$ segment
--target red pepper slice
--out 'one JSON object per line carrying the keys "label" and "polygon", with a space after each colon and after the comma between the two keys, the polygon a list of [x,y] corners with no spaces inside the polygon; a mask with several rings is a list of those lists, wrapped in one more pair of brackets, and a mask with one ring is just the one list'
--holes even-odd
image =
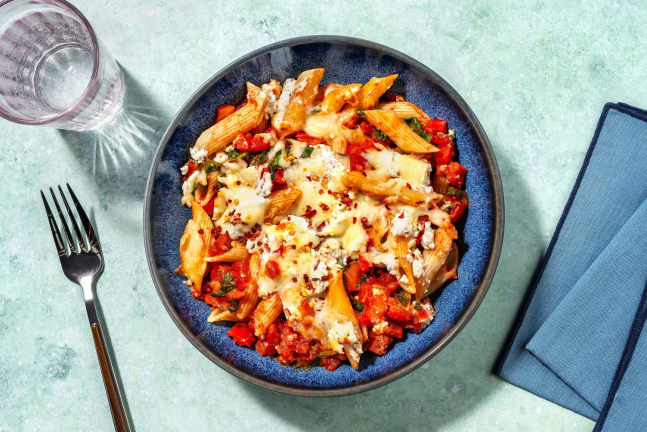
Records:
{"label": "red pepper slice", "polygon": [[218,108],[217,112],[217,116],[216,123],[220,122],[223,119],[230,115],[237,110],[236,109],[233,105],[223,105]]}

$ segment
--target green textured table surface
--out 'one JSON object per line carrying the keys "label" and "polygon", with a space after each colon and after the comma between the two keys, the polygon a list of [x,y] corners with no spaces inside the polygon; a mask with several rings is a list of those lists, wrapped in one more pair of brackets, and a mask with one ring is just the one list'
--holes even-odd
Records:
{"label": "green textured table surface", "polygon": [[[1,120],[0,203],[0,431],[110,431],[112,425],[80,291],[63,276],[52,243],[38,191],[49,185],[69,181],[94,215],[102,239],[107,265],[97,290],[136,431],[300,430],[591,431],[593,422],[499,380],[490,371],[518,309],[531,276],[546,247],[573,184],[604,102],[621,101],[644,107],[647,103],[645,40],[647,36],[647,9],[642,1],[563,2],[469,1],[368,2],[373,6],[341,1],[314,2],[300,7],[298,1],[268,2],[156,1],[76,1],[125,71],[131,117],[128,128],[99,137],[17,125]],[[158,299],[144,258],[142,212],[145,179],[156,143],[171,117],[196,87],[226,64],[249,51],[278,40],[306,34],[340,34],[369,39],[398,49],[434,69],[462,94],[481,121],[492,142],[502,174],[506,208],[505,241],[498,271],[483,305],[460,335],[441,353],[417,371],[389,385],[360,395],[320,400],[286,396],[256,388],[224,372],[199,353],[177,330]],[[110,151],[109,141],[119,141],[122,151]]]}

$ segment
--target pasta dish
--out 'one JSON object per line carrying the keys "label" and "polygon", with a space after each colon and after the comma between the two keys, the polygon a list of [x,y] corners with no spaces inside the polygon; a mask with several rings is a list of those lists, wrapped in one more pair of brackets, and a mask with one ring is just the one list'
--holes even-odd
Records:
{"label": "pasta dish", "polygon": [[227,334],[239,345],[255,348],[260,355],[276,358],[281,364],[304,368],[321,366],[333,371],[346,360],[357,370],[364,351],[384,356],[389,346],[407,331],[419,333],[433,320],[436,312],[429,297],[447,281],[457,278],[458,253],[456,224],[469,205],[463,187],[467,170],[455,160],[455,133],[443,119],[432,118],[415,105],[388,91],[398,76],[374,77],[364,84],[321,84],[324,69],[304,70],[296,79],[272,80],[260,87],[247,82],[247,99],[238,106],[225,105],[218,108],[215,123],[201,134],[190,151],[190,159],[182,168],[182,203],[193,210],[180,242],[181,265],[175,273],[184,275],[192,296],[210,306],[209,322],[234,322]]}

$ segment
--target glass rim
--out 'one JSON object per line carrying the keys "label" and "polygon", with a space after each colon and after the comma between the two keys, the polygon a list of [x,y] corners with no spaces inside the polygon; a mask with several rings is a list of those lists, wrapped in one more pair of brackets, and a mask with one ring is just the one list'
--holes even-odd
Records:
{"label": "glass rim", "polygon": [[[93,50],[93,68],[91,77],[89,82],[83,93],[73,105],[64,111],[52,117],[41,120],[18,118],[6,110],[0,105],[0,116],[10,121],[21,124],[30,125],[47,125],[58,121],[67,119],[74,112],[81,108],[90,95],[98,89],[98,78],[100,63],[100,49],[98,39],[93,28],[85,16],[73,5],[65,0],[46,0],[41,2],[42,5],[48,5],[57,6],[60,4],[69,9],[72,14],[81,21],[89,33]],[[18,0],[0,0],[0,13],[3,7]]]}

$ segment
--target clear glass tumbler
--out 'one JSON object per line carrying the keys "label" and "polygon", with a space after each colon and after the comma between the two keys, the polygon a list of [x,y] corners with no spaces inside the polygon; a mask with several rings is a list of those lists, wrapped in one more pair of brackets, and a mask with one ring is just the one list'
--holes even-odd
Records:
{"label": "clear glass tumbler", "polygon": [[17,123],[32,125],[43,125],[78,131],[96,129],[111,121],[122,106],[124,91],[123,74],[114,59],[101,43],[86,18],[72,5],[64,0],[0,0],[0,116]]}

